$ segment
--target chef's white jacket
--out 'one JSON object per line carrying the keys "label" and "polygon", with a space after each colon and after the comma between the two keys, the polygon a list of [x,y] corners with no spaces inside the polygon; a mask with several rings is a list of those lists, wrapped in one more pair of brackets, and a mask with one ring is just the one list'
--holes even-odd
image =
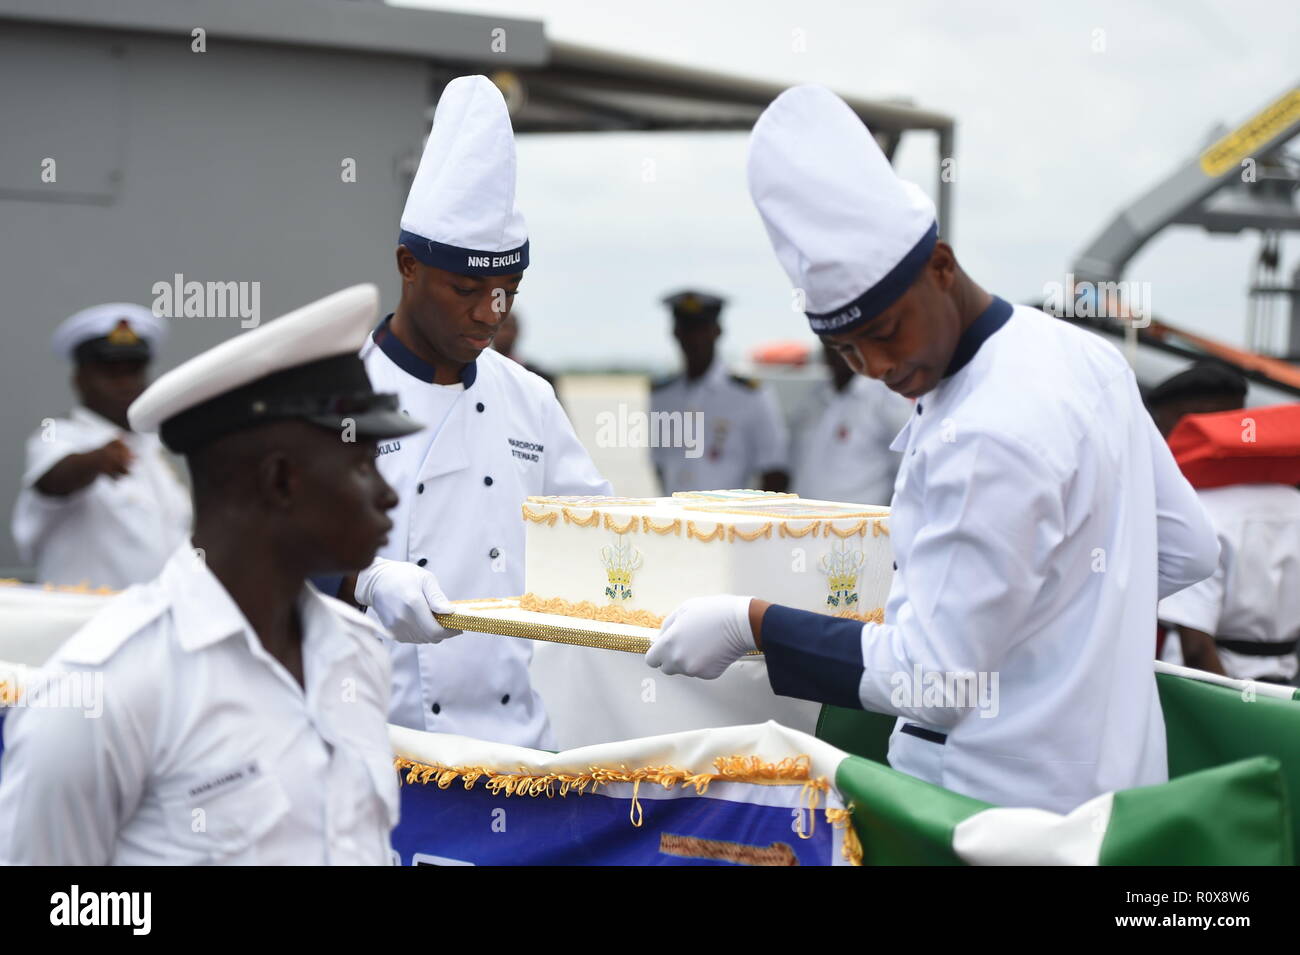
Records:
{"label": "chef's white jacket", "polygon": [[801,497],[819,500],[881,505],[889,505],[901,457],[889,445],[911,416],[913,404],[890,389],[882,382],[856,374],[842,390],[837,391],[830,381],[819,384],[797,416],[792,433],[792,488]]}
{"label": "chef's white jacket", "polygon": [[[1197,492],[1217,532],[1221,550],[1218,564],[1212,576],[1160,602],[1159,613],[1161,620],[1201,631],[1218,638],[1258,645],[1263,652],[1266,644],[1294,643],[1300,636],[1300,490],[1283,484],[1255,484],[1206,489]],[[1220,646],[1217,651],[1228,675],[1239,679],[1278,678],[1289,681],[1297,675],[1297,655],[1294,649],[1281,653],[1242,653]]]}
{"label": "chef's white jacket", "polygon": [[[119,589],[155,578],[170,555],[189,534],[192,513],[189,493],[168,461],[158,436],[125,431],[87,408],[77,406],[66,419],[55,419],[28,437],[22,486],[13,511],[13,533],[21,560],[35,564],[37,582]],[[64,457],[97,449],[117,438],[122,440],[136,456],[127,473],[115,479],[102,474],[83,489],[64,496],[44,495],[33,485]]]}
{"label": "chef's white jacket", "polygon": [[[666,430],[651,423],[657,437],[650,454],[662,481],[665,495],[680,491],[742,488],[755,486],[762,473],[788,468],[788,428],[768,387],[730,374],[720,359],[716,359],[703,376],[693,382],[684,375],[652,387],[651,414],[691,415],[689,422],[683,417],[680,430]],[[675,445],[657,438],[666,434],[683,440]]]}
{"label": "chef's white jacket", "polygon": [[187,543],[174,553],[158,579],[117,596],[57,651],[4,716],[4,758],[0,766],[0,864],[294,864],[391,864],[390,834],[398,816],[398,786],[385,718],[390,670],[382,632],[358,612],[304,584],[299,600],[305,689],[263,648],[241,610]]}
{"label": "chef's white jacket", "polygon": [[[397,393],[404,412],[429,426],[421,432],[380,444],[377,462],[382,475],[397,491],[401,503],[389,514],[395,525],[378,557],[413,562],[432,571],[451,600],[517,596],[524,592],[524,525],[520,507],[529,495],[607,495],[613,493],[578,440],[549,383],[491,349],[467,366],[458,385],[433,385],[433,370],[388,333],[386,319],[361,352],[375,391]],[[528,678],[533,646],[528,640],[467,632],[434,645],[390,644],[393,674],[390,721],[403,726],[537,748],[554,748],[543,702]]]}
{"label": "chef's white jacket", "polygon": [[[1219,551],[1208,517],[1143,408],[1132,373],[1117,349],[1097,337],[1037,311],[996,300],[962,336],[949,376],[921,399],[893,447],[903,454],[889,522],[896,566],[883,624],[861,624],[773,606],[763,621],[763,643],[773,688],[780,693],[900,715],[888,752],[891,766],[936,784],[997,805],[1036,807],[1064,813],[1098,794],[1167,780],[1165,732],[1152,665],[1157,600],[1212,574]],[[986,695],[945,675],[984,674]]]}

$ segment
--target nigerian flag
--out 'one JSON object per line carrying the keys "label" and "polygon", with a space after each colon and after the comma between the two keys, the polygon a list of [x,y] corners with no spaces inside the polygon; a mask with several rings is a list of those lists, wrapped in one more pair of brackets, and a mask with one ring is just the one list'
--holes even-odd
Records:
{"label": "nigerian flag", "polygon": [[996,807],[895,772],[883,765],[894,717],[826,706],[818,727],[818,737],[854,754],[837,769],[836,785],[850,810],[865,864],[1292,865],[1300,853],[1300,818],[1293,794],[1300,794],[1300,693],[1292,688],[1232,680],[1157,662],[1157,679],[1166,726],[1170,779],[1169,783],[1103,794],[1064,816],[1040,810]]}

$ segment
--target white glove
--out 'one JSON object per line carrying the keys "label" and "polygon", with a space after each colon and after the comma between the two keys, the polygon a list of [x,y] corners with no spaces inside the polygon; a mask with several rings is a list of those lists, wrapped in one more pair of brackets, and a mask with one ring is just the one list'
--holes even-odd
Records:
{"label": "white glove", "polygon": [[354,593],[355,601],[362,606],[369,607],[398,642],[434,644],[463,631],[443,628],[434,617],[433,613],[453,613],[454,609],[433,573],[407,562],[378,558],[358,575]]}
{"label": "white glove", "polygon": [[705,679],[716,679],[733,663],[756,648],[749,621],[749,609],[752,598],[747,596],[716,595],[694,598],[686,601],[665,619],[660,631],[646,655],[646,663],[670,675],[681,673]]}

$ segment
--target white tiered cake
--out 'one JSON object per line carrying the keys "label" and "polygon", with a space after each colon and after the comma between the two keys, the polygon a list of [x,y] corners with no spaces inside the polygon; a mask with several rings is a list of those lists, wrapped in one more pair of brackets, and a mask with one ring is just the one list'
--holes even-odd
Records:
{"label": "white tiered cake", "polygon": [[665,617],[690,597],[724,593],[752,595],[797,608],[864,620],[881,621],[892,574],[892,556],[888,533],[888,508],[799,499],[796,495],[746,491],[681,492],[669,498],[571,497],[530,497],[522,507],[526,523],[526,592],[519,603],[522,609],[556,615],[657,628]]}

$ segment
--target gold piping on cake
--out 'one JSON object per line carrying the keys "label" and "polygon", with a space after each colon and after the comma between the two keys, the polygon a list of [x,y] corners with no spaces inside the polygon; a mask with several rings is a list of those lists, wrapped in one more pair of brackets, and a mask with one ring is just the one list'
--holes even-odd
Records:
{"label": "gold piping on cake", "polygon": [[597,525],[601,518],[601,512],[593,508],[588,518],[577,518],[569,507],[562,507],[561,510],[566,523],[570,523],[582,527],[588,527]]}
{"label": "gold piping on cake", "polygon": [[643,531],[648,533],[652,531],[661,535],[674,534],[680,537],[681,531],[681,519],[674,519],[657,526],[648,515],[642,516],[642,527]]}
{"label": "gold piping on cake", "polygon": [[784,538],[801,538],[811,534],[816,537],[821,521],[813,520],[806,527],[801,530],[797,531],[788,526],[788,522],[781,522],[778,526],[780,536]]}
{"label": "gold piping on cake", "polygon": [[531,592],[519,597],[519,607],[524,610],[555,615],[594,620],[609,623],[626,624],[657,629],[661,626],[664,618],[645,610],[633,610],[611,605],[597,605],[588,601],[572,602],[557,597],[543,598]]}
{"label": "gold piping on cake", "polygon": [[890,534],[888,526],[884,521],[878,520],[872,520],[873,537],[882,535],[885,536],[889,536]]}
{"label": "gold piping on cake", "polygon": [[728,539],[731,543],[738,537],[745,541],[752,541],[762,538],[770,539],[771,535],[772,523],[770,522],[752,532],[745,532],[733,525],[728,527]]}
{"label": "gold piping on cake", "polygon": [[687,537],[688,539],[693,537],[704,542],[708,542],[716,539],[720,540],[725,538],[725,526],[721,523],[715,523],[714,531],[706,535],[697,530],[696,525],[694,521],[687,521]]}
{"label": "gold piping on cake", "polygon": [[619,534],[623,534],[636,529],[638,521],[635,515],[628,518],[626,523],[621,527],[617,525],[612,515],[605,513],[603,524],[605,528]]}
{"label": "gold piping on cake", "polygon": [[550,526],[554,526],[559,515],[558,512],[552,511],[547,513],[532,511],[525,503],[522,507],[522,513],[525,520],[540,524],[544,524]]}
{"label": "gold piping on cake", "polygon": [[826,521],[824,525],[824,536],[829,537],[833,535],[837,536],[843,539],[849,537],[862,535],[868,523],[868,519],[863,519],[847,530],[842,530],[838,528],[830,521]]}

